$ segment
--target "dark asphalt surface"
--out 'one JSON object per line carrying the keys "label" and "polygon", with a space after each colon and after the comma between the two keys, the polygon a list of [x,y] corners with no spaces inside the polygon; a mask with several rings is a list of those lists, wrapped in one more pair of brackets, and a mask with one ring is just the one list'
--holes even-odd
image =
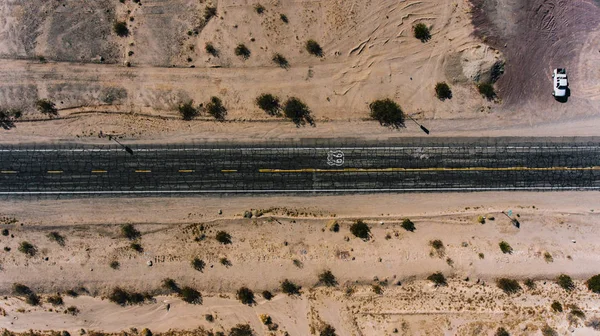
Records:
{"label": "dark asphalt surface", "polygon": [[514,190],[600,190],[600,138],[544,139],[519,139],[515,138],[449,139],[409,139],[372,143],[343,140],[323,142],[306,140],[300,143],[260,144],[246,145],[242,144],[131,145],[133,156],[117,145],[89,146],[66,144],[55,146],[28,145],[12,146],[0,146],[0,195],[8,196],[31,195],[154,195],[198,193],[298,193],[313,192],[336,193],[371,192]]}

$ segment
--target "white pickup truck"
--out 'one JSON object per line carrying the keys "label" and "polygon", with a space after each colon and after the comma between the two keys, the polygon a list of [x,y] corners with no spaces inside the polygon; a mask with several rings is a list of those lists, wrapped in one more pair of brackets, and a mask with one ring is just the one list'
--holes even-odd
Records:
{"label": "white pickup truck", "polygon": [[558,97],[565,97],[567,94],[568,84],[568,80],[566,70],[562,68],[557,68],[556,70],[555,68],[552,76],[553,78],[553,96]]}

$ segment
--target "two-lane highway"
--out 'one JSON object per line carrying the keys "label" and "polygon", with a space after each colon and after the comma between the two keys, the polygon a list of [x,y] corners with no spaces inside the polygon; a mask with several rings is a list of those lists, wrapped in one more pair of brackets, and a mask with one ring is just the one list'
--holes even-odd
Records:
{"label": "two-lane highway", "polygon": [[117,146],[95,146],[70,144],[57,146],[41,145],[0,146],[0,195],[110,195],[216,193],[275,193],[325,192],[330,193],[375,192],[445,191],[512,190],[600,190],[600,139],[482,139],[434,139],[424,140],[406,139],[385,143],[337,141],[258,145],[230,144],[220,145],[196,144],[184,144],[164,146],[131,145],[133,156]]}

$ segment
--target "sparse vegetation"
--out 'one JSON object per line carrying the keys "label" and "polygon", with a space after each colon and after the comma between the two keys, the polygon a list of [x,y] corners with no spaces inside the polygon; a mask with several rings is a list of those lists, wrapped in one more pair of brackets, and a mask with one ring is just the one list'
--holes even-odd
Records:
{"label": "sparse vegetation", "polygon": [[536,284],[535,283],[532,279],[529,278],[524,281],[525,286],[529,289],[532,290],[536,288]]}
{"label": "sparse vegetation", "polygon": [[219,259],[221,265],[228,267],[232,266],[232,265],[231,261],[227,258],[226,257],[222,257],[221,259],[220,257],[220,261]]}
{"label": "sparse vegetation", "polygon": [[253,291],[246,287],[242,287],[237,291],[236,295],[237,299],[244,304],[249,305],[255,304],[255,300]]}
{"label": "sparse vegetation", "polygon": [[447,285],[447,281],[445,277],[441,272],[436,272],[438,273],[434,273],[427,277],[427,280],[431,281],[437,286],[445,286]]}
{"label": "sparse vegetation", "polygon": [[216,16],[217,14],[217,8],[212,6],[206,6],[205,9],[204,14],[204,18],[206,22],[210,20],[211,18]]}
{"label": "sparse vegetation", "polygon": [[61,296],[58,294],[54,295],[52,295],[47,298],[47,302],[55,306],[63,305],[64,303],[62,296]]}
{"label": "sparse vegetation", "polygon": [[553,311],[558,312],[563,312],[563,307],[561,303],[555,300],[555,301],[552,302],[551,307]]}
{"label": "sparse vegetation", "polygon": [[600,274],[598,274],[593,276],[585,282],[589,290],[595,293],[599,293],[600,295]]}
{"label": "sparse vegetation", "polygon": [[305,125],[305,123],[309,123],[310,125],[314,125],[314,122],[311,116],[311,112],[307,105],[299,99],[295,97],[291,97],[287,99],[283,107],[283,110],[285,117],[291,120],[297,126]]}
{"label": "sparse vegetation", "polygon": [[303,267],[303,263],[298,259],[293,259],[293,262],[294,266],[299,267],[297,268],[301,268]]}
{"label": "sparse vegetation", "polygon": [[373,284],[372,287],[373,292],[378,295],[380,295],[384,292],[383,291],[382,287],[378,284]]}
{"label": "sparse vegetation", "polygon": [[331,271],[327,270],[319,274],[319,282],[329,287],[332,287],[337,285],[337,281],[335,277]]}
{"label": "sparse vegetation", "polygon": [[287,24],[288,23],[289,23],[288,17],[284,14],[280,14],[280,17],[281,21],[282,21]]}
{"label": "sparse vegetation", "polygon": [[430,29],[423,23],[418,23],[413,26],[413,29],[414,37],[418,39],[422,42],[426,42],[430,40],[431,38]]}
{"label": "sparse vegetation", "polygon": [[495,90],[492,84],[488,83],[480,83],[478,86],[478,90],[480,94],[488,100],[493,100],[497,97],[496,96]]}
{"label": "sparse vegetation", "polygon": [[377,100],[373,102],[369,105],[370,111],[370,117],[375,120],[379,121],[380,125],[396,128],[404,127],[405,116],[402,110],[399,105],[395,102],[388,98],[381,100]]}
{"label": "sparse vegetation", "polygon": [[300,295],[300,291],[301,287],[292,282],[287,279],[285,279],[281,284],[281,288],[282,292],[291,296],[292,295]]}
{"label": "sparse vegetation", "polygon": [[195,257],[191,262],[192,268],[193,268],[198,271],[203,272],[203,270],[206,264],[205,263],[205,262],[197,257]]}
{"label": "sparse vegetation", "polygon": [[14,283],[13,286],[13,293],[16,295],[23,295],[21,296],[27,295],[33,293],[33,291],[28,287],[22,284],[16,283]]}
{"label": "sparse vegetation", "polygon": [[175,280],[174,280],[170,278],[164,278],[162,282],[162,287],[173,292],[177,292],[176,293],[180,292],[180,289]]}
{"label": "sparse vegetation", "polygon": [[553,258],[551,254],[550,253],[546,251],[544,254],[544,260],[548,263],[553,262]]}
{"label": "sparse vegetation", "polygon": [[193,100],[178,105],[178,110],[182,117],[182,119],[188,121],[193,119],[197,116],[199,115],[199,110],[193,106]]}
{"label": "sparse vegetation", "polygon": [[116,21],[113,26],[113,29],[117,36],[122,37],[127,37],[129,34],[129,30],[125,21]]}
{"label": "sparse vegetation", "polygon": [[61,246],[63,246],[65,245],[65,241],[64,237],[57,232],[55,231],[51,231],[47,236],[50,240],[55,242]]}
{"label": "sparse vegetation", "polygon": [[184,301],[191,304],[202,304],[203,299],[202,298],[201,293],[196,290],[190,287],[186,286],[180,290],[179,295],[183,301]]}
{"label": "sparse vegetation", "polygon": [[208,42],[205,45],[205,51],[209,54],[215,57],[218,57],[219,55],[218,50],[214,47],[212,43]]}
{"label": "sparse vegetation", "polygon": [[320,45],[314,40],[311,39],[307,41],[305,47],[309,54],[319,57],[322,57],[323,55],[323,51]]}
{"label": "sparse vegetation", "polygon": [[446,82],[438,82],[435,87],[436,97],[441,100],[443,101],[447,99],[451,99],[452,97],[452,92],[449,86]]}
{"label": "sparse vegetation", "polygon": [[543,336],[558,336],[558,333],[552,328],[548,325],[545,325],[541,330]]}
{"label": "sparse vegetation", "polygon": [[481,259],[484,259],[485,257],[484,253],[478,253],[478,257]]}
{"label": "sparse vegetation", "polygon": [[477,222],[481,224],[485,224],[485,219],[484,217],[480,215],[479,217],[478,215]]}
{"label": "sparse vegetation", "polygon": [[[66,314],[69,314],[75,316],[79,314],[80,310],[75,306],[69,306],[65,311]],[[66,336],[64,334],[60,336]]]}
{"label": "sparse vegetation", "polygon": [[274,116],[280,115],[281,108],[279,99],[278,97],[268,93],[264,93],[256,98],[256,105],[263,110],[269,115]]}
{"label": "sparse vegetation", "polygon": [[35,256],[35,255],[37,252],[37,248],[32,244],[26,241],[24,241],[20,243],[18,250],[23,253],[29,256]]}
{"label": "sparse vegetation", "polygon": [[507,294],[512,294],[517,292],[521,290],[522,289],[518,282],[516,280],[507,278],[501,278],[496,280],[496,282],[497,286],[501,289]]}
{"label": "sparse vegetation", "polygon": [[126,224],[122,226],[121,227],[121,235],[130,240],[134,240],[140,238],[141,236],[140,232],[131,224]]}
{"label": "sparse vegetation", "polygon": [[328,324],[324,324],[321,328],[319,334],[319,336],[337,336],[336,332],[334,327]]}
{"label": "sparse vegetation", "polygon": [[243,44],[238,44],[234,51],[236,56],[239,56],[246,60],[250,57],[251,53],[251,51]]}
{"label": "sparse vegetation", "polygon": [[504,254],[512,254],[513,250],[513,248],[505,241],[501,241],[499,244],[499,246],[501,250]]}
{"label": "sparse vegetation", "polygon": [[111,261],[109,265],[112,269],[117,270],[120,268],[120,263],[118,261],[114,260],[112,261]]}
{"label": "sparse vegetation", "polygon": [[503,327],[499,327],[494,335],[495,336],[510,336],[509,332]]}
{"label": "sparse vegetation", "polygon": [[282,55],[278,53],[275,53],[272,58],[272,61],[275,63],[280,67],[286,69],[290,67],[289,63],[286,58]]}
{"label": "sparse vegetation", "polygon": [[237,325],[231,328],[229,333],[228,336],[252,336],[255,334],[254,333],[252,329],[249,325],[250,324],[237,324]]}
{"label": "sparse vegetation", "polygon": [[30,293],[25,296],[25,302],[30,305],[35,306],[39,305],[40,303],[40,299],[38,295],[34,293]]}
{"label": "sparse vegetation", "polygon": [[43,114],[45,114],[51,117],[59,115],[58,114],[58,110],[55,105],[56,104],[48,99],[41,99],[36,101],[36,107],[39,112]]}
{"label": "sparse vegetation", "polygon": [[571,305],[570,315],[574,316],[581,319],[585,319],[585,314],[579,307],[575,305]]}
{"label": "sparse vegetation", "polygon": [[216,240],[222,244],[232,244],[231,238],[232,238],[230,234],[225,231],[218,231],[216,235]]}
{"label": "sparse vegetation", "polygon": [[65,292],[65,294],[71,297],[77,297],[79,294],[74,290],[70,289]]}
{"label": "sparse vegetation", "polygon": [[404,220],[403,218],[402,225],[401,223],[402,228],[406,230],[407,231],[414,232],[415,230],[416,229],[414,224],[410,219],[406,218]]}
{"label": "sparse vegetation", "polygon": [[119,287],[115,287],[109,295],[108,298],[110,302],[116,303],[122,306],[128,305],[139,304],[143,303],[146,300],[152,300],[152,297],[148,294],[143,294],[136,292],[129,292]]}
{"label": "sparse vegetation", "polygon": [[366,241],[370,239],[371,235],[370,229],[368,225],[363,221],[362,220],[358,220],[350,226],[350,231],[353,235]]}
{"label": "sparse vegetation", "polygon": [[130,244],[130,248],[139,253],[142,253],[144,250],[141,244],[137,242],[133,242]]}
{"label": "sparse vegetation", "polygon": [[9,234],[9,230],[7,229],[2,229],[2,235],[4,236],[8,236]]}
{"label": "sparse vegetation", "polygon": [[560,274],[556,279],[556,283],[562,288],[566,291],[570,291],[574,289],[575,289],[575,285],[573,282],[571,277],[565,274]]}
{"label": "sparse vegetation", "polygon": [[269,291],[268,290],[264,290],[262,293],[263,298],[265,298],[267,300],[271,300],[273,298],[273,294]]}
{"label": "sparse vegetation", "polygon": [[215,96],[212,96],[210,100],[206,105],[206,111],[207,111],[209,115],[213,116],[216,120],[220,121],[224,121],[227,114],[227,110],[224,106],[221,99]]}
{"label": "sparse vegetation", "polygon": [[587,322],[586,320],[585,326],[594,330],[599,331],[600,329],[600,318],[596,316],[592,316]]}
{"label": "sparse vegetation", "polygon": [[22,111],[18,109],[0,109],[0,128],[2,128],[8,130],[14,127],[16,127],[15,126],[14,122],[22,116]]}
{"label": "sparse vegetation", "polygon": [[[445,250],[443,242],[440,240],[433,240],[429,242],[429,244],[435,251],[435,252],[440,258],[444,256],[445,254]],[[431,255],[433,256],[433,251]]]}

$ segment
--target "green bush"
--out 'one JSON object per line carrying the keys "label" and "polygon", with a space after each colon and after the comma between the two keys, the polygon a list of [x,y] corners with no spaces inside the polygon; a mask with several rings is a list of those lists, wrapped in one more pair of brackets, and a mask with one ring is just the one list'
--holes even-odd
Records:
{"label": "green bush", "polygon": [[129,34],[129,30],[127,26],[126,22],[122,21],[116,21],[113,26],[113,29],[117,36],[122,37],[127,37]]}
{"label": "green bush", "polygon": [[285,279],[281,284],[281,289],[283,293],[290,295],[300,295],[300,291],[301,287],[292,282],[287,279]]}
{"label": "green bush", "polygon": [[327,270],[319,274],[319,282],[329,287],[332,287],[337,285],[337,281],[335,277],[330,270]]}
{"label": "green bush", "polygon": [[41,99],[36,101],[36,107],[38,111],[42,113],[50,116],[50,117],[59,115],[58,114],[58,110],[53,102],[47,99]]}
{"label": "green bush", "polygon": [[561,303],[555,300],[555,301],[552,302],[551,307],[553,311],[558,312],[563,312],[563,307]]}
{"label": "green bush", "polygon": [[506,329],[502,327],[499,327],[494,335],[495,336],[510,336],[510,335]]}
{"label": "green bush", "polygon": [[205,266],[206,265],[204,261],[196,257],[191,261],[192,268],[193,268],[198,271],[203,272],[203,270]]}
{"label": "green bush", "polygon": [[255,304],[255,300],[253,291],[246,287],[242,287],[237,291],[236,295],[237,299],[244,304],[249,305]]}
{"label": "green bush", "polygon": [[131,224],[126,224],[122,226],[121,227],[121,235],[130,240],[134,240],[140,238],[141,235],[139,231]]}
{"label": "green bush", "polygon": [[284,116],[289,119],[297,126],[305,125],[307,123],[314,126],[314,122],[311,116],[311,112],[307,105],[299,99],[295,97],[291,97],[287,99],[283,107]]}
{"label": "green bush", "polygon": [[22,284],[17,283],[13,283],[13,293],[17,295],[27,295],[33,293],[33,291],[28,287]]}
{"label": "green bush", "polygon": [[414,230],[416,229],[414,224],[410,219],[406,218],[404,219],[403,220],[401,226],[406,230],[412,232],[416,231]]}
{"label": "green bush", "polygon": [[478,90],[480,94],[488,100],[493,100],[497,97],[496,96],[495,90],[492,84],[488,83],[480,83],[478,86]]}
{"label": "green bush", "polygon": [[512,279],[504,278],[499,278],[501,279],[497,279],[496,283],[498,287],[508,294],[512,294],[517,292],[521,290],[522,289],[518,282],[516,280]]}
{"label": "green bush", "polygon": [[214,47],[212,43],[208,42],[205,45],[205,51],[209,54],[215,57],[218,57],[219,55],[218,50]]}
{"label": "green bush", "polygon": [[130,244],[130,248],[137,252],[142,253],[144,250],[141,244],[137,242],[133,242]]}
{"label": "green bush", "polygon": [[369,105],[370,111],[370,117],[375,120],[379,121],[380,125],[396,128],[404,127],[405,116],[399,105],[395,102],[390,99],[384,99],[382,100],[377,100],[373,102]]}
{"label": "green bush", "polygon": [[20,243],[18,250],[21,252],[30,256],[34,256],[37,252],[37,248],[33,245],[30,243],[26,241],[24,241]]}
{"label": "green bush", "polygon": [[178,106],[178,110],[182,117],[182,119],[188,121],[194,119],[199,113],[198,109],[196,109],[193,105],[193,100],[190,100],[189,102],[183,103]]}
{"label": "green bush", "polygon": [[436,272],[438,273],[434,273],[427,277],[427,280],[431,281],[437,286],[445,286],[447,285],[447,281],[445,277],[441,272]]}
{"label": "green bush", "polygon": [[162,282],[162,287],[168,290],[175,292],[179,292],[180,290],[179,286],[177,285],[176,281],[170,278],[164,278]]}
{"label": "green bush", "polygon": [[283,22],[287,24],[288,22],[289,24],[289,21],[286,15],[284,14],[280,14],[280,18]]}
{"label": "green bush", "polygon": [[58,294],[50,296],[47,298],[47,302],[55,306],[63,305],[64,303],[62,296],[61,296]]}
{"label": "green bush", "polygon": [[182,300],[188,303],[193,304],[202,304],[203,299],[202,298],[201,293],[196,290],[190,287],[186,286],[181,289],[180,293],[179,294]]}
{"label": "green bush", "polygon": [[418,23],[413,26],[413,29],[414,37],[418,39],[422,42],[425,42],[431,39],[431,36],[429,28],[423,23]]}
{"label": "green bush", "polygon": [[231,235],[225,231],[218,231],[216,235],[216,240],[222,244],[232,244]]}
{"label": "green bush", "polygon": [[280,114],[281,107],[280,102],[278,97],[268,93],[264,93],[266,94],[262,94],[256,98],[256,105],[263,110],[268,114],[272,116],[276,116]]}
{"label": "green bush", "polygon": [[270,291],[266,290],[262,292],[262,296],[267,300],[271,300],[273,298],[273,294]]}
{"label": "green bush", "polygon": [[229,333],[228,336],[252,336],[255,334],[254,333],[252,329],[249,325],[250,324],[237,324],[237,325],[231,328]]}
{"label": "green bush", "polygon": [[29,293],[31,294],[26,295],[25,300],[26,303],[33,306],[36,306],[40,304],[40,299],[38,295],[34,293]]}
{"label": "green bush", "polygon": [[4,236],[8,236],[9,234],[9,230],[7,229],[2,229],[2,235]]}
{"label": "green bush", "polygon": [[442,241],[440,240],[433,240],[429,242],[429,245],[436,250],[439,250],[444,249],[444,245]]}
{"label": "green bush", "polygon": [[336,332],[334,327],[328,324],[324,324],[321,328],[319,334],[319,336],[337,336]]}
{"label": "green bush", "polygon": [[227,110],[223,105],[221,99],[215,96],[212,96],[210,100],[206,105],[206,109],[209,115],[213,116],[216,120],[220,121],[224,121],[227,114]]}
{"label": "green bush", "polygon": [[[80,311],[79,310],[76,306],[69,306],[65,311],[65,313],[75,316],[79,314]],[[61,336],[71,336],[67,333],[66,335],[63,333],[61,333]]]}
{"label": "green bush", "polygon": [[205,9],[204,13],[204,17],[205,21],[209,21],[211,18],[216,16],[217,14],[217,8],[212,6],[206,6]]}
{"label": "green bush", "polygon": [[61,246],[63,246],[65,245],[65,241],[64,237],[57,232],[53,231],[46,236],[50,239],[50,240],[55,242]]}
{"label": "green bush", "polygon": [[598,274],[593,276],[585,282],[589,290],[595,293],[599,293],[600,295],[600,274]]}
{"label": "green bush", "polygon": [[115,261],[111,261],[109,265],[111,268],[116,270],[120,268],[120,264],[119,261],[113,260]]}
{"label": "green bush", "polygon": [[358,220],[350,226],[350,232],[355,236],[364,240],[369,240],[371,236],[370,228],[369,227],[365,222],[361,220]]}
{"label": "green bush", "polygon": [[286,58],[282,55],[278,53],[275,53],[272,58],[272,61],[275,63],[280,67],[286,69],[290,67],[289,63]]}
{"label": "green bush", "polygon": [[239,56],[246,60],[250,57],[251,53],[251,51],[243,44],[238,44],[234,51],[236,56]]}
{"label": "green bush", "polygon": [[220,264],[224,266],[228,267],[232,266],[232,264],[230,260],[228,258],[224,257],[222,258],[220,258]]}
{"label": "green bush", "polygon": [[512,254],[513,252],[513,250],[511,246],[505,241],[501,241],[499,244],[499,246],[501,250],[504,254]]}
{"label": "green bush", "polygon": [[263,14],[265,10],[265,7],[264,6],[260,4],[256,4],[254,7],[255,11],[259,14]]}
{"label": "green bush", "polygon": [[311,39],[307,41],[305,46],[307,51],[311,54],[318,57],[322,57],[323,55],[323,51],[320,45],[314,40]]}
{"label": "green bush", "polygon": [[575,289],[575,285],[572,280],[571,277],[565,274],[560,274],[556,279],[556,283],[562,288],[567,291],[571,291],[571,290]]}
{"label": "green bush", "polygon": [[450,99],[452,98],[452,92],[450,88],[447,83],[443,82],[438,82],[435,87],[436,97],[441,100]]}

